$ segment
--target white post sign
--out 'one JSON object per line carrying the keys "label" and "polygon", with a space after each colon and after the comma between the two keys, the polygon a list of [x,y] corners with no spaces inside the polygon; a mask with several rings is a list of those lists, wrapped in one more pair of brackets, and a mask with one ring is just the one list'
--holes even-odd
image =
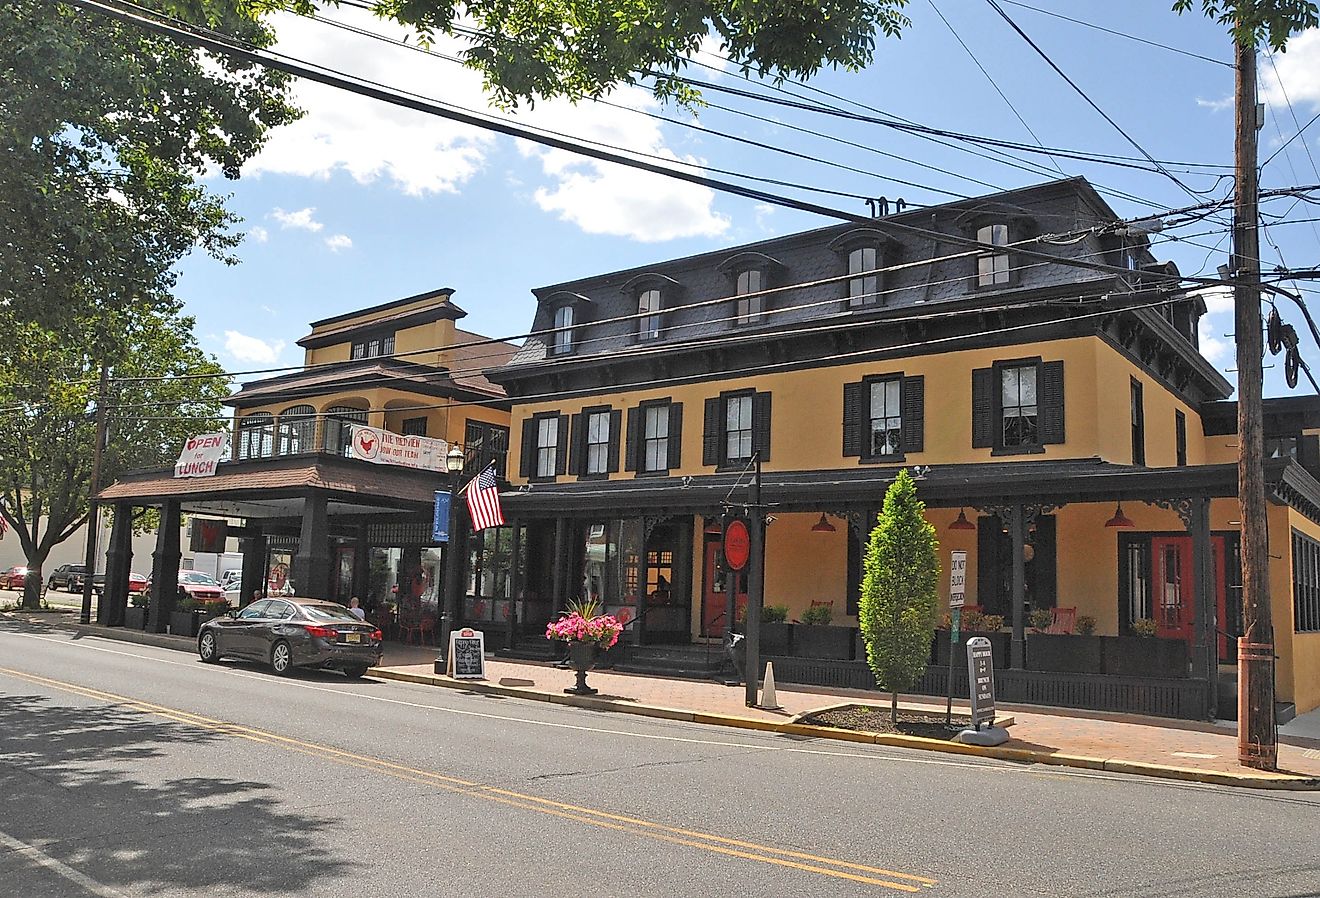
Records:
{"label": "white post sign", "polygon": [[966,572],[967,560],[967,552],[962,550],[953,550],[950,557],[950,593],[949,608],[954,609],[963,608],[965,601]]}
{"label": "white post sign", "polygon": [[353,457],[376,464],[389,464],[436,471],[445,471],[449,446],[446,441],[432,438],[403,435],[380,429],[361,425],[351,425],[351,444]]}
{"label": "white post sign", "polygon": [[219,462],[227,445],[228,435],[225,431],[189,437],[186,441],[174,467],[174,478],[180,478],[214,476]]}

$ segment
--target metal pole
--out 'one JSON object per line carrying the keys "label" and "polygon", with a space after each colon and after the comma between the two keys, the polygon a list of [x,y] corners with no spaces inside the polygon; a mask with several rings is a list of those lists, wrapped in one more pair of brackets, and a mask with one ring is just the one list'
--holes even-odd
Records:
{"label": "metal pole", "polygon": [[441,615],[441,625],[437,658],[435,665],[436,672],[443,674],[448,666],[447,654],[454,621],[458,614],[459,580],[460,575],[458,525],[458,491],[461,472],[453,472],[450,476],[450,498],[448,532],[448,541],[445,548],[445,569],[444,608]]}
{"label": "metal pole", "polygon": [[89,490],[89,509],[86,526],[86,546],[82,601],[79,620],[83,625],[91,622],[91,610],[99,525],[99,503],[96,497],[99,491],[101,466],[107,426],[106,415],[109,381],[107,366],[103,362],[101,366],[96,408],[95,440]]}
{"label": "metal pole", "polygon": [[761,612],[763,600],[765,515],[761,503],[761,459],[758,451],[755,458],[755,472],[750,494],[750,523],[748,593],[745,626],[746,652],[745,668],[746,672],[745,701],[748,706],[756,706],[759,702],[760,669],[759,662],[759,643]]}
{"label": "metal pole", "polygon": [[1262,387],[1263,382],[1258,219],[1256,56],[1254,42],[1236,42],[1235,194],[1232,265],[1234,282],[1236,359],[1238,374],[1237,416],[1239,445],[1238,474],[1242,527],[1241,543],[1243,636],[1239,642],[1238,735],[1239,763],[1248,767],[1273,771],[1278,766],[1274,711],[1274,646],[1269,587],[1269,564],[1263,460]]}

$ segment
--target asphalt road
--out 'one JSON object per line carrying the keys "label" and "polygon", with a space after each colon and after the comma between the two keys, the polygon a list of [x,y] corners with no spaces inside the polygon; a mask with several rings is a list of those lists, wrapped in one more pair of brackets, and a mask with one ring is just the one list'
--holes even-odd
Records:
{"label": "asphalt road", "polygon": [[734,731],[387,682],[309,674],[282,680],[257,667],[228,663],[209,667],[182,653],[0,622],[0,896],[451,896],[792,896],[925,894],[931,896],[1320,896],[1320,797],[1254,792]]}

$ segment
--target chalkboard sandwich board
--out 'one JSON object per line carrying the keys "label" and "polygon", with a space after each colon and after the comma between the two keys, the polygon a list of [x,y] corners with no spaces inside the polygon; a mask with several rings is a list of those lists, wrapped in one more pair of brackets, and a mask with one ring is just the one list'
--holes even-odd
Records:
{"label": "chalkboard sandwich board", "polygon": [[485,679],[484,633],[469,628],[465,628],[450,635],[448,674],[456,679]]}

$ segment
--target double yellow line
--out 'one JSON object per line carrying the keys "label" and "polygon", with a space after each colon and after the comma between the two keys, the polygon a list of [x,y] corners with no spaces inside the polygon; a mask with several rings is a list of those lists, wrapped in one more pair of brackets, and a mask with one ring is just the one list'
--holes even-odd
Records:
{"label": "double yellow line", "polygon": [[117,704],[130,709],[199,728],[273,746],[347,766],[367,770],[399,779],[501,804],[666,843],[684,846],[723,855],[906,892],[918,892],[938,884],[935,879],[691,830],[507,790],[288,737],[104,691],[1,667],[0,673],[60,691]]}

